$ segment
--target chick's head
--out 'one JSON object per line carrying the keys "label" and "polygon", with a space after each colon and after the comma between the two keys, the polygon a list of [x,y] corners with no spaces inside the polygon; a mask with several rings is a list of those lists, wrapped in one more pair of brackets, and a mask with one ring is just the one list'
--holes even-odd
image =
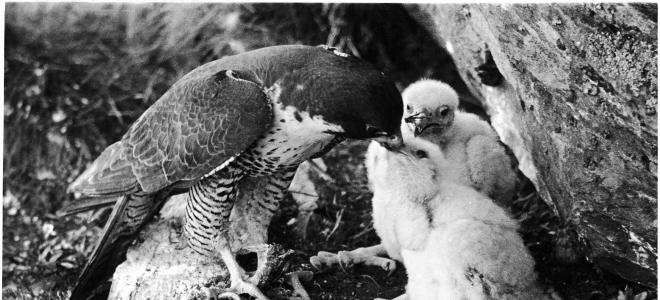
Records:
{"label": "chick's head", "polygon": [[391,191],[398,191],[406,197],[410,199],[427,199],[435,195],[439,191],[438,182],[441,175],[441,170],[445,167],[446,161],[440,148],[436,145],[420,138],[414,138],[407,141],[403,147],[397,151],[388,151],[384,157],[386,160],[387,171],[381,172],[378,184]]}
{"label": "chick's head", "polygon": [[459,101],[458,96],[454,89],[447,84],[440,81],[428,79],[423,79],[412,84],[403,91],[402,95],[404,106],[403,120],[402,127],[413,133],[414,137],[429,135],[440,135],[447,131],[453,124],[455,113],[458,108]]}

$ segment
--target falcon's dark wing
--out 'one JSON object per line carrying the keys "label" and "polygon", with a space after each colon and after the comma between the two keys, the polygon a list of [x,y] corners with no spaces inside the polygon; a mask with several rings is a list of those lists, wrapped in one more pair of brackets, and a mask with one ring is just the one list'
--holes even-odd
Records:
{"label": "falcon's dark wing", "polygon": [[[66,211],[73,213],[114,204],[114,208],[98,243],[71,294],[71,299],[85,299],[96,296],[96,288],[111,276],[116,266],[124,260],[126,249],[142,226],[157,211],[173,185],[190,184],[247,148],[271,125],[272,115],[270,102],[254,75],[246,72],[224,70],[211,75],[184,78],[178,82],[137,120],[121,140],[108,147],[96,160],[69,188],[71,192],[79,192],[84,196]],[[104,286],[97,291],[105,291]]]}
{"label": "falcon's dark wing", "polygon": [[241,153],[271,126],[272,116],[272,109],[268,98],[255,75],[251,72],[224,70],[211,75],[205,74],[181,79],[134,123],[121,140],[108,147],[96,160],[68,189],[72,192],[78,192],[86,196],[103,196],[127,194],[137,190],[148,192],[155,192],[174,183],[194,182],[233,156]]}

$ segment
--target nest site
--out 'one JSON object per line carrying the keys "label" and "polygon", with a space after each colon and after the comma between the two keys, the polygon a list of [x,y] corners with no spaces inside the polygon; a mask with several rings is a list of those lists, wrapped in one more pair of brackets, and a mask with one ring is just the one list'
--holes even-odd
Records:
{"label": "nest site", "polygon": [[[393,78],[400,89],[422,77],[439,79],[450,84],[461,94],[462,108],[487,118],[477,99],[468,92],[447,52],[406,11],[404,5],[306,4],[143,4],[14,4],[6,5],[5,34],[5,112],[3,210],[3,296],[7,299],[65,299],[93,248],[108,214],[107,210],[88,215],[60,218],[55,213],[69,199],[65,188],[106,146],[119,139],[133,121],[180,77],[197,66],[220,57],[272,45],[285,44],[332,45],[371,62]],[[269,229],[269,240],[295,251],[291,258],[291,266],[308,268],[308,258],[319,250],[336,251],[377,244],[378,238],[372,227],[370,197],[363,161],[367,142],[350,141],[340,144],[323,158],[334,183],[315,178],[320,196],[318,207],[310,222],[306,239],[295,236],[289,221],[297,215],[296,202],[287,194]],[[630,283],[601,272],[587,262],[565,267],[557,263],[552,247],[556,219],[529,182],[522,186],[510,210],[521,223],[521,232],[536,261],[541,280],[554,287],[566,299],[609,299],[628,287]],[[405,272],[401,267],[389,278],[382,270],[369,267],[346,270],[334,269],[316,273],[312,282],[304,284],[313,299],[372,299],[376,297],[394,298],[404,292],[406,279]],[[288,299],[292,289],[280,278],[263,290],[274,299]]]}

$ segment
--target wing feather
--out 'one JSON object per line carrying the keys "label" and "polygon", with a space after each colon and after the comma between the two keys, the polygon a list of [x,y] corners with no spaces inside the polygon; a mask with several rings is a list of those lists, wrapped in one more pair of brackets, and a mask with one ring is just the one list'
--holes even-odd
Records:
{"label": "wing feather", "polygon": [[107,148],[92,165],[92,166],[70,185],[70,191],[90,195],[125,194],[139,186],[142,191],[154,192],[179,181],[194,181],[211,171],[229,158],[242,152],[270,127],[272,122],[272,113],[269,99],[253,73],[245,71],[231,71],[223,70],[215,73],[189,74],[180,80],[142,115],[130,128],[121,140]]}

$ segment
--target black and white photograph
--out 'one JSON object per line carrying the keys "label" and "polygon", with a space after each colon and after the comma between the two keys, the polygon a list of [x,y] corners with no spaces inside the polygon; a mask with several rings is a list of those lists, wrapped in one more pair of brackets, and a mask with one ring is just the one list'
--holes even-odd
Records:
{"label": "black and white photograph", "polygon": [[285,2],[54,2],[4,2],[4,75],[2,265],[2,299],[90,300],[204,299],[255,300],[657,300],[658,200],[658,2],[427,2],[423,3]]}

